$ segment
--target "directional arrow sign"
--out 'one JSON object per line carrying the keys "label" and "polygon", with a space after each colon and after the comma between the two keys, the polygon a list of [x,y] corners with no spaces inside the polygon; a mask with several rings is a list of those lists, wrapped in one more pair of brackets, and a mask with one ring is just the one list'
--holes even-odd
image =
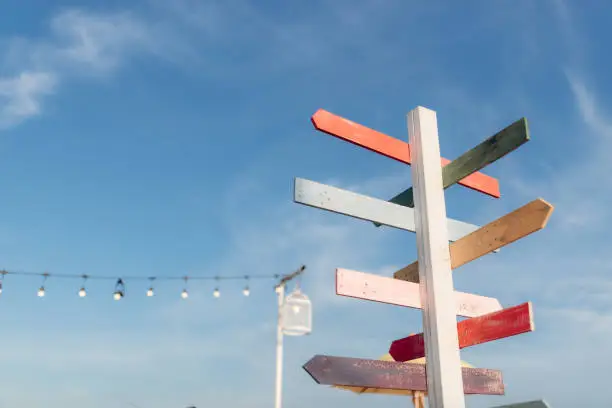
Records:
{"label": "directional arrow sign", "polygon": [[[455,269],[461,266],[528,235],[544,228],[554,208],[552,205],[541,199],[537,199],[522,207],[482,227],[470,234],[450,244],[451,268]],[[394,278],[411,282],[419,283],[418,262],[415,262],[394,273]]]}
{"label": "directional arrow sign", "polygon": [[[482,316],[464,320],[457,324],[460,349],[479,344],[533,331],[534,327],[531,303],[526,303]],[[395,361],[409,361],[426,356],[423,332],[392,342],[389,352]]]}
{"label": "directional arrow sign", "polygon": [[[310,360],[303,367],[318,384],[328,385],[349,386],[400,390],[427,391],[426,371],[424,364],[416,364],[387,361],[351,358],[320,355],[316,355]],[[505,391],[501,372],[497,370],[462,367],[464,394],[473,394],[503,395]]]}
{"label": "directional arrow sign", "polygon": [[[336,273],[336,295],[345,296],[418,309],[422,309],[419,284],[401,281],[396,279],[345,269],[337,268]],[[498,299],[455,291],[456,315],[470,317],[480,316],[503,309]]]}
{"label": "directional arrow sign", "polygon": [[506,405],[494,407],[492,408],[550,408],[550,406],[543,400],[538,400],[534,401],[530,401],[528,402],[517,403]]}
{"label": "directional arrow sign", "polygon": [[[294,202],[364,220],[375,222],[400,229],[415,232],[414,209],[391,203],[387,201],[374,198],[301,178],[296,178],[294,185]],[[452,219],[447,219],[449,241],[455,241],[471,233],[480,227]]]}
{"label": "directional arrow sign", "polygon": [[[484,141],[475,147],[443,167],[442,172],[443,188],[446,189],[468,176],[478,171],[501,158],[530,140],[527,120],[522,118]],[[414,207],[413,189],[410,188],[390,199],[390,202],[410,207]],[[381,224],[374,224],[378,226]]]}
{"label": "directional arrow sign", "polygon": [[[407,164],[411,164],[411,160],[410,149],[408,143],[374,130],[346,119],[324,110],[320,109],[310,118],[316,129],[354,144],[388,157]],[[459,184],[491,196],[496,198],[500,197],[499,185],[498,181],[494,178],[481,173],[473,173],[458,182]],[[451,162],[443,158],[441,159],[442,167]]]}

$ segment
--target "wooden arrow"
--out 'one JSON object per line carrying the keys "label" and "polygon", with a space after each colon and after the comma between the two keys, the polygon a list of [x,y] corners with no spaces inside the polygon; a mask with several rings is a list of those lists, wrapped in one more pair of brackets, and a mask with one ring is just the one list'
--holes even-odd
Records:
{"label": "wooden arrow", "polygon": [[494,407],[492,408],[550,408],[550,406],[543,400],[536,400],[534,401],[524,402]]}
{"label": "wooden arrow", "polygon": [[[344,296],[419,309],[422,309],[419,284],[401,281],[392,278],[339,268],[336,271],[336,295]],[[498,299],[455,291],[456,315],[470,317],[480,316],[503,309]]]}
{"label": "wooden arrow", "polygon": [[[442,168],[443,189],[446,189],[468,176],[480,170],[508,154],[530,140],[527,120],[522,118],[484,141],[448,164]],[[415,207],[412,187],[395,196],[389,201],[397,204],[409,207]],[[382,224],[374,224],[379,227]]]}
{"label": "wooden arrow", "polygon": [[[415,232],[414,209],[402,206],[378,199],[301,178],[296,178],[294,184],[294,201],[301,204],[341,214],[364,220],[376,222],[393,227],[409,231]],[[447,218],[448,235],[449,241],[455,241],[480,228],[475,225]]]}
{"label": "wooden arrow", "polygon": [[[310,360],[303,367],[318,384],[400,390],[427,391],[426,369],[424,364],[403,363],[392,361],[387,361],[316,355]],[[464,394],[473,394],[503,395],[505,391],[501,372],[497,370],[462,367]]]}
{"label": "wooden arrow", "polygon": [[[457,324],[460,349],[528,332],[535,330],[531,302],[522,304],[485,315],[464,320]],[[395,361],[410,361],[425,356],[424,334],[420,333],[392,342],[389,352]]]}
{"label": "wooden arrow", "polygon": [[[385,156],[407,164],[411,164],[410,149],[408,143],[351,121],[324,110],[320,108],[311,118],[314,127],[318,130]],[[459,184],[491,196],[496,198],[500,198],[499,184],[496,178],[477,172],[469,175],[458,182]],[[441,157],[441,162],[442,166],[446,166],[450,161]]]}
{"label": "wooden arrow", "polygon": [[[554,208],[553,206],[542,199],[537,199],[522,207],[482,227],[468,235],[450,244],[451,268],[455,269],[476,259],[544,228]],[[394,273],[394,278],[411,282],[419,283],[418,262],[414,262]]]}

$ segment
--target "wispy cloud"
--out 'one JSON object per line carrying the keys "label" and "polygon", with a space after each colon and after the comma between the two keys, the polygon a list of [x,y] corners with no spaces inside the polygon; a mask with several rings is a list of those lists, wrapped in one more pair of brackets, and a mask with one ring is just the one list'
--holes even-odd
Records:
{"label": "wispy cloud", "polygon": [[57,83],[57,79],[56,75],[50,72],[36,72],[24,71],[16,76],[7,78],[0,78],[0,129],[9,127],[17,124],[30,117],[40,114],[41,108],[42,98],[52,93],[55,89]]}
{"label": "wispy cloud", "polygon": [[112,13],[94,13],[71,9],[62,12],[52,18],[49,24],[49,32],[46,38],[38,39],[15,37],[6,42],[6,55],[0,67],[4,75],[0,77],[0,129],[16,125],[30,118],[41,114],[44,98],[56,91],[62,83],[74,76],[87,77],[97,77],[109,75],[115,72],[128,58],[143,52],[153,53],[157,51],[153,33],[143,22],[133,15],[124,12]]}

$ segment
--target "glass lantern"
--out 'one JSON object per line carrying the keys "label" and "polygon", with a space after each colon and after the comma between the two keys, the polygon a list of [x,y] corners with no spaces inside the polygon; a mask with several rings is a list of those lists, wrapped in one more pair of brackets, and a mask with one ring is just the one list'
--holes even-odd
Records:
{"label": "glass lantern", "polygon": [[285,298],[282,308],[282,322],[283,334],[293,336],[297,336],[310,334],[312,327],[312,310],[311,303],[308,297],[299,290],[301,289],[297,288]]}

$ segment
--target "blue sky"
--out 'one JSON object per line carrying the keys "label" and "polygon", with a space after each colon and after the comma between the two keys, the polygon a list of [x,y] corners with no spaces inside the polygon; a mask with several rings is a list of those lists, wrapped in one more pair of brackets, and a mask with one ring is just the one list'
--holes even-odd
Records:
{"label": "blue sky", "polygon": [[[526,1],[423,5],[417,2],[389,1],[279,2],[153,0],[128,2],[6,2],[0,17],[0,256],[0,267],[10,270],[111,276],[283,274],[307,263],[302,285],[314,303],[314,331],[311,336],[286,340],[285,406],[407,406],[407,398],[356,395],[316,385],[300,367],[315,354],[376,358],[386,351],[391,341],[422,329],[419,311],[334,296],[334,267],[387,274],[415,259],[415,235],[292,204],[292,180],[296,175],[386,199],[410,185],[409,167],[314,131],[308,117],[321,107],[406,141],[406,112],[419,105],[437,110],[442,154],[450,160],[523,115],[529,119],[532,141],[485,171],[500,179],[503,198],[495,200],[456,185],[446,192],[448,216],[474,223],[484,224],[540,196],[557,206],[547,229],[501,251],[466,265],[454,274],[456,289],[498,298],[506,307],[532,300],[537,332],[463,350],[462,358],[477,366],[503,370],[507,389],[506,397],[467,397],[469,408],[545,397],[554,408],[610,405],[607,380],[612,359],[612,263],[609,258],[612,186],[605,176],[612,171],[612,94],[608,46],[610,5],[605,2]],[[131,407],[207,406],[258,407],[273,404],[275,317],[276,300],[269,281],[252,282],[252,297],[241,297],[242,282],[222,282],[220,300],[210,296],[215,282],[190,282],[191,298],[180,300],[181,281],[161,284],[154,300],[144,296],[146,282],[126,282],[128,295],[121,303],[111,300],[113,281],[89,282],[87,299],[76,297],[79,281],[48,279],[45,299],[35,297],[40,278],[8,276],[1,299],[2,349],[0,356],[0,408],[16,406],[75,407]]]}

